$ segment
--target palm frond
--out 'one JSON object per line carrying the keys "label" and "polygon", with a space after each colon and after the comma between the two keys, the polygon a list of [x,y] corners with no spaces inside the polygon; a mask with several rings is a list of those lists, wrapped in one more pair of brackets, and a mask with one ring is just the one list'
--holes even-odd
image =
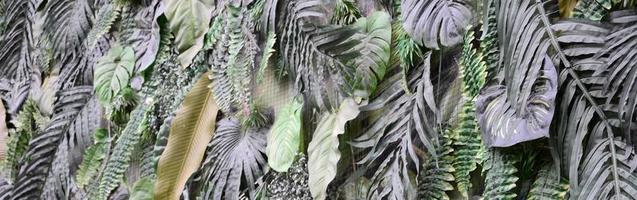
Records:
{"label": "palm frond", "polygon": [[0,49],[0,65],[3,66],[0,71],[2,75],[0,77],[11,79],[23,80],[27,80],[31,79],[31,74],[33,70],[32,59],[33,48],[32,39],[33,35],[32,28],[32,23],[31,19],[35,17],[36,6],[33,0],[17,0],[15,1],[7,1],[3,8],[7,12],[3,18],[7,26],[3,32],[0,41],[1,48]]}
{"label": "palm frond", "polygon": [[94,11],[92,6],[89,1],[61,0],[53,0],[47,2],[46,9],[46,18],[43,29],[46,32],[52,34],[52,44],[54,45],[55,59],[63,59],[63,57],[72,56],[73,52],[77,53],[82,51],[76,51],[77,47],[83,46],[82,45],[94,23]]}
{"label": "palm frond", "polygon": [[[60,144],[69,141],[69,135],[76,124],[81,122],[84,117],[95,113],[90,112],[92,106],[95,102],[91,103],[90,98],[92,94],[92,86],[82,86],[60,92],[59,94],[60,98],[55,102],[55,113],[50,123],[45,130],[33,138],[29,143],[29,147],[25,155],[29,155],[21,165],[12,191],[14,199],[27,198],[40,198],[44,191],[44,186],[51,171],[56,172],[57,169],[53,168],[55,158],[59,148],[69,148]],[[65,157],[63,154],[59,157]],[[62,153],[67,153],[63,150]]]}

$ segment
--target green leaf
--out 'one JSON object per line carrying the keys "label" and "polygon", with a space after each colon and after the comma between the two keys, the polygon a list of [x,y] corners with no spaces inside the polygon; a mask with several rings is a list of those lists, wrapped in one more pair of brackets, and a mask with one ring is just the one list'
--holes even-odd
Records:
{"label": "green leaf", "polygon": [[553,199],[558,200],[565,199],[567,191],[568,193],[569,186],[567,181],[558,176],[558,172],[556,166],[553,164],[547,164],[542,167],[538,173],[538,176],[531,186],[531,189],[527,197],[528,200],[542,200]]}
{"label": "green leaf", "polygon": [[387,68],[389,64],[391,40],[391,17],[385,12],[375,12],[368,17],[359,19],[356,23],[352,25],[358,32],[350,38],[361,41],[346,53],[358,54],[353,60],[352,69],[357,71],[354,77],[349,81],[355,83],[354,88],[368,91],[370,94],[374,91],[376,87],[384,77]]}
{"label": "green leaf", "polygon": [[148,177],[145,177],[140,179],[136,182],[135,183],[130,193],[130,195],[129,200],[153,200],[153,184],[154,186],[153,180]]}
{"label": "green leaf", "polygon": [[294,161],[295,157],[299,150],[301,139],[301,120],[303,104],[303,100],[301,96],[300,95],[280,110],[272,127],[268,136],[266,150],[266,154],[268,158],[268,163],[271,168],[278,172],[286,172]]}
{"label": "green leaf", "polygon": [[215,128],[216,118],[218,109],[210,91],[207,86],[210,82],[205,73],[199,79],[185,98],[181,108],[172,123],[167,145],[161,156],[157,169],[157,179],[155,187],[155,197],[159,199],[166,197],[173,199],[178,199],[187,180],[191,175],[201,164],[208,142],[211,138]]}
{"label": "green leaf", "polygon": [[339,144],[338,135],[345,133],[345,124],[349,121],[357,117],[360,112],[358,105],[353,99],[347,97],[341,104],[338,111],[331,113],[326,113],[321,117],[308,148],[309,160],[308,158],[309,180],[309,185],[313,198],[320,200],[325,199],[327,194],[326,191],[328,185],[336,176],[337,165],[341,155],[338,148]]}
{"label": "green leaf", "polygon": [[256,77],[257,81],[257,83],[261,83],[263,80],[266,69],[269,64],[269,60],[272,55],[275,51],[273,47],[276,42],[276,34],[273,32],[268,33],[268,34],[264,50],[263,49],[263,54],[259,63],[259,70]]}
{"label": "green leaf", "polygon": [[76,182],[78,187],[82,188],[90,182],[97,174],[98,170],[102,163],[102,161],[105,157],[108,139],[108,134],[106,129],[97,129],[94,135],[94,143],[92,146],[88,147],[84,155],[82,163],[80,165],[76,175]]}
{"label": "green leaf", "polygon": [[211,0],[165,0],[166,9],[165,14],[170,24],[169,26],[175,37],[175,44],[180,54],[179,59],[182,67],[188,67],[197,53],[203,46],[203,41],[205,33],[207,32],[214,8],[215,1]]}
{"label": "green leaf", "polygon": [[453,141],[454,152],[453,153],[455,158],[453,162],[453,166],[455,169],[454,175],[456,178],[458,190],[463,196],[468,197],[467,193],[472,186],[470,173],[477,168],[477,162],[479,162],[481,158],[480,152],[482,144],[481,135],[475,116],[475,105],[473,101],[467,101],[462,108],[462,110],[459,114],[459,121],[457,126],[454,130]]}
{"label": "green leaf", "polygon": [[437,153],[440,157],[436,160],[430,155],[419,174],[418,193],[420,199],[433,199],[448,200],[449,196],[445,193],[448,191],[452,191],[454,188],[451,183],[455,180],[453,174],[455,170],[452,164],[455,158],[453,155],[454,151],[450,131],[446,130],[441,136],[440,143],[441,145],[437,147]]}
{"label": "green leaf", "polygon": [[483,195],[483,199],[513,200],[517,195],[513,189],[516,187],[516,181],[519,179],[516,174],[518,170],[515,166],[519,161],[519,157],[513,155],[509,152],[504,152],[502,149],[490,148],[487,153],[483,165],[483,175],[486,171],[485,182],[485,189]]}
{"label": "green leaf", "polygon": [[134,69],[135,63],[135,55],[133,49],[130,47],[125,47],[118,45],[109,50],[109,52],[98,61],[94,74],[95,78],[95,82],[94,86],[100,101],[103,105],[108,105],[119,92],[128,85]]}

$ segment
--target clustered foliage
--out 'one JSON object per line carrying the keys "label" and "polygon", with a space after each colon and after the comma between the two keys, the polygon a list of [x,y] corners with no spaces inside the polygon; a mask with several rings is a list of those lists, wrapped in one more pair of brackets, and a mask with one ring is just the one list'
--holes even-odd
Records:
{"label": "clustered foliage", "polygon": [[177,0],[0,0],[0,200],[11,199],[321,199],[637,199],[637,15],[636,0]]}

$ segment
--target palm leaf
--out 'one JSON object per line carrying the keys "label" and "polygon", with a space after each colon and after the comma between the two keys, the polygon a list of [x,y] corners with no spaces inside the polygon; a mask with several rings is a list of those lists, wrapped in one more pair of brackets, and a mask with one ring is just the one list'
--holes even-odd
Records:
{"label": "palm leaf", "polygon": [[290,102],[277,113],[276,118],[268,136],[266,151],[269,166],[274,170],[278,172],[286,172],[295,159],[297,153],[299,152],[301,143],[301,117],[303,102],[302,97],[299,96]]}
{"label": "palm leaf", "polygon": [[178,199],[183,187],[188,178],[199,166],[203,158],[207,143],[210,139],[214,130],[216,120],[217,110],[218,110],[208,87],[207,87],[210,82],[205,73],[195,84],[184,100],[179,113],[173,121],[167,145],[159,161],[157,169],[157,179],[155,183],[155,198],[161,198]]}
{"label": "palm leaf", "polygon": [[452,47],[462,42],[462,36],[467,26],[471,22],[473,15],[471,2],[466,0],[434,0],[430,1],[416,0],[402,0],[401,5],[401,14],[404,28],[415,41],[431,49],[439,49],[443,47]]}
{"label": "palm leaf", "polygon": [[183,67],[188,67],[197,53],[203,46],[203,38],[208,29],[208,27],[214,8],[214,1],[210,0],[170,0],[166,2],[166,9],[165,14],[170,24],[169,26],[175,37],[175,44],[180,54],[179,59],[180,65]]}
{"label": "palm leaf", "polygon": [[321,200],[326,198],[326,191],[329,183],[336,177],[337,165],[341,155],[338,148],[339,144],[338,136],[345,133],[345,124],[357,117],[359,113],[358,104],[353,99],[349,98],[344,100],[338,110],[332,113],[327,114],[323,114],[312,137],[308,147],[308,168],[310,172],[309,177],[309,182],[310,190],[314,199],[319,199]]}
{"label": "palm leaf", "polygon": [[[35,17],[35,10],[37,5],[32,0],[18,0],[14,1],[7,1],[3,8],[8,13],[4,13],[4,21],[6,22],[7,26],[0,39],[0,45],[3,45],[0,49],[0,63],[3,67],[0,71],[2,74],[0,77],[19,80],[30,79],[33,65],[32,64],[32,52],[33,45],[31,40],[33,32],[31,19]],[[6,106],[11,108],[11,104]]]}
{"label": "palm leaf", "polygon": [[[25,154],[29,156],[21,166],[12,191],[14,199],[29,198],[39,198],[44,192],[44,186],[48,180],[49,172],[53,170],[55,173],[57,169],[53,168],[55,155],[60,147],[67,148],[62,143],[69,140],[67,134],[73,129],[76,122],[87,116],[95,114],[89,111],[96,102],[90,103],[89,99],[92,94],[92,87],[88,86],[83,86],[63,91],[59,93],[60,98],[55,102],[55,113],[51,122],[45,130],[30,141],[28,150]],[[59,157],[65,157],[63,154]],[[63,150],[62,153],[67,153]]]}
{"label": "palm leaf", "polygon": [[46,20],[43,28],[45,32],[52,34],[52,44],[54,45],[55,59],[61,59],[64,57],[70,56],[71,52],[78,53],[82,51],[76,51],[76,48],[81,46],[88,34],[94,22],[94,11],[92,5],[87,1],[63,0],[53,0],[47,2],[46,9]]}
{"label": "palm leaf", "polygon": [[209,145],[210,147],[207,153],[206,161],[202,167],[204,174],[202,177],[204,184],[202,188],[200,197],[204,199],[238,199],[240,192],[242,188],[247,188],[251,197],[255,190],[254,184],[258,178],[263,174],[263,168],[266,163],[264,155],[266,142],[266,135],[267,127],[252,127],[242,128],[238,119],[234,118],[225,118],[218,122],[215,134]]}

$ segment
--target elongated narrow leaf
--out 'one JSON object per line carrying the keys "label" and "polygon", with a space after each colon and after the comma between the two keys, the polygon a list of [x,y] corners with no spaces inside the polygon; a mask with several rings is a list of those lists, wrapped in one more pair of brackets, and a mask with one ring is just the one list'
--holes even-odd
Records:
{"label": "elongated narrow leaf", "polygon": [[[0,77],[23,80],[24,79],[29,79],[32,65],[32,55],[33,51],[32,42],[32,19],[34,18],[36,6],[32,0],[16,0],[14,1],[6,1],[3,8],[6,12],[3,17],[7,25],[0,40],[0,65],[4,66],[0,70]],[[8,109],[12,107],[11,105],[7,105]]]}
{"label": "elongated narrow leaf", "polygon": [[8,129],[6,123],[6,110],[4,106],[4,103],[0,102],[0,161],[4,161],[6,156],[7,149],[8,133]]}
{"label": "elongated narrow leaf", "polygon": [[203,38],[208,29],[214,7],[214,0],[165,0],[166,8],[165,14],[170,24],[169,26],[175,37],[175,43],[177,48],[180,53],[179,60],[182,67],[188,67],[197,53],[203,46]]}
{"label": "elongated narrow leaf", "polygon": [[162,154],[157,169],[157,179],[155,183],[155,198],[160,199],[164,198],[171,199],[178,199],[188,178],[199,166],[202,161],[208,142],[211,138],[214,131],[217,113],[218,109],[210,91],[208,87],[210,81],[205,73],[195,84],[184,100],[183,104],[174,120],[173,120],[166,148]]}
{"label": "elongated narrow leaf", "polygon": [[127,86],[132,75],[135,63],[135,57],[132,47],[114,46],[104,57],[100,59],[96,67],[95,74],[95,88],[100,100],[102,104],[107,105],[111,103],[113,97],[117,95],[121,90]]}
{"label": "elongated narrow leaf", "polygon": [[349,98],[344,100],[339,108],[336,112],[323,114],[318,124],[308,148],[309,160],[308,158],[309,178],[309,185],[313,198],[321,200],[326,198],[326,190],[329,183],[333,180],[336,175],[337,165],[341,155],[338,148],[339,144],[338,136],[345,132],[345,124],[349,121],[357,117],[359,113],[358,105],[353,99]]}
{"label": "elongated narrow leaf", "polygon": [[303,104],[302,97],[299,96],[282,108],[276,116],[276,119],[269,133],[266,148],[266,154],[268,157],[268,163],[271,168],[278,172],[286,172],[294,161],[299,150],[301,139],[301,116]]}

